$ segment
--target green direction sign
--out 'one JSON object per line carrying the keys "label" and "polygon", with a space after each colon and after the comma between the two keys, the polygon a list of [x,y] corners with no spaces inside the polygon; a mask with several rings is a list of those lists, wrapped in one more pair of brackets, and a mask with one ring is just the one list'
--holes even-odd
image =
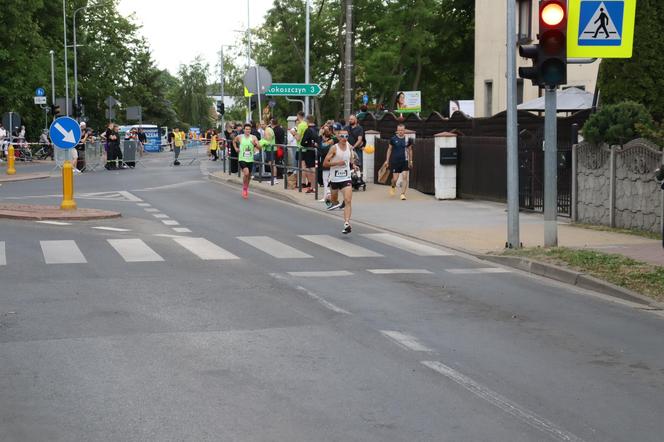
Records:
{"label": "green direction sign", "polygon": [[272,83],[265,93],[265,95],[272,96],[316,96],[320,94],[322,90],[319,84],[291,83]]}

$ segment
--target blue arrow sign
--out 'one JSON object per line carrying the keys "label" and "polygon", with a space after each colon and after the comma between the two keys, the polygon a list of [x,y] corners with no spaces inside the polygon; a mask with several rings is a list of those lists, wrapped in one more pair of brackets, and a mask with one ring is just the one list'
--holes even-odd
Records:
{"label": "blue arrow sign", "polygon": [[45,96],[45,92],[44,88],[38,87],[35,92],[35,96],[41,97]]}
{"label": "blue arrow sign", "polygon": [[56,147],[63,149],[70,149],[75,147],[79,143],[81,136],[81,132],[79,124],[77,121],[69,117],[59,117],[50,125],[49,135],[52,142]]}

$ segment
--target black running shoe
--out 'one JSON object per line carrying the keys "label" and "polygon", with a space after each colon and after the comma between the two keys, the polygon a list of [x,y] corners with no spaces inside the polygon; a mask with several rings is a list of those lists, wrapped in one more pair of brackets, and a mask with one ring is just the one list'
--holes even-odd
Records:
{"label": "black running shoe", "polygon": [[344,225],[344,227],[342,231],[343,234],[347,234],[351,233],[352,227],[351,229],[351,225],[347,222],[345,222]]}

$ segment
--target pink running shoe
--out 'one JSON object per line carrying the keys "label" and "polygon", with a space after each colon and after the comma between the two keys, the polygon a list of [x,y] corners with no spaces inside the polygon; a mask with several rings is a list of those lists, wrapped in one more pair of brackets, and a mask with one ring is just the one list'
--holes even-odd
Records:
{"label": "pink running shoe", "polygon": [[246,188],[242,190],[242,196],[244,199],[248,199],[248,188],[247,190]]}

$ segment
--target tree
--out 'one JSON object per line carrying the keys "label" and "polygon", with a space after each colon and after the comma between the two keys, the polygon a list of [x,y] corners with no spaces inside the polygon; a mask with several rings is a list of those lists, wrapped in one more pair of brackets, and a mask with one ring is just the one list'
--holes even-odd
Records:
{"label": "tree", "polygon": [[645,129],[652,129],[653,125],[652,117],[644,105],[634,102],[625,102],[616,104],[603,106],[599,111],[591,116],[586,122],[583,128],[583,132],[584,138],[594,144],[624,145],[627,142],[638,137]]}
{"label": "tree", "polygon": [[636,101],[645,105],[657,121],[662,121],[664,117],[664,39],[659,38],[661,24],[664,20],[664,3],[660,0],[638,0],[637,5],[633,58],[629,59],[603,59],[600,69],[599,84],[603,104],[613,104],[628,100]]}
{"label": "tree", "polygon": [[209,66],[203,62],[201,58],[197,57],[189,66],[181,65],[178,74],[180,85],[176,95],[176,106],[181,120],[198,127],[202,128],[206,128],[213,124],[210,118],[209,110],[212,105],[212,101],[207,94],[207,81]]}

